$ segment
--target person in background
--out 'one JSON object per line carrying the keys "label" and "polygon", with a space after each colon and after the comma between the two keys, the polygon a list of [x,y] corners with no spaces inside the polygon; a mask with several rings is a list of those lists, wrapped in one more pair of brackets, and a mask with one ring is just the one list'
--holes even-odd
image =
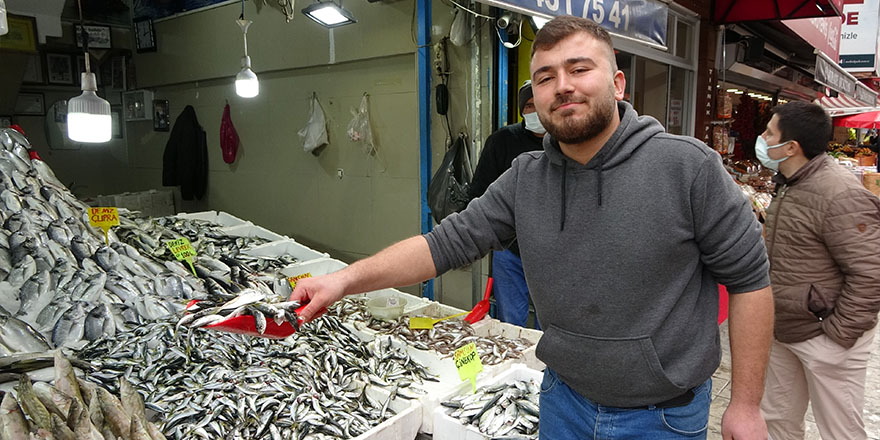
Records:
{"label": "person in background", "polygon": [[872,346],[880,303],[880,202],[849,172],[824,153],[832,135],[832,121],[820,106],[802,102],[791,102],[774,108],[766,129],[756,143],[756,155],[766,167],[780,171],[775,177],[778,191],[767,211],[766,236],[775,309],[775,331],[766,376],[765,392],[761,407],[773,440],[804,439],[804,415],[809,402],[822,439],[866,439],[862,417],[867,365]]}
{"label": "person in background", "polygon": [[478,198],[471,201],[465,210],[448,216],[428,234],[411,237],[330,275],[299,280],[290,299],[309,303],[299,314],[304,321],[347,294],[416,283],[471,263],[517,237],[534,305],[544,331],[535,353],[547,366],[540,391],[540,439],[706,439],[713,375],[721,361],[717,283],[723,283],[731,294],[729,320],[732,372],[730,402],[721,420],[724,439],[766,440],[767,432],[760,410],[764,373],[772,335],[773,300],[769,285],[767,256],[759,225],[747,201],[723,167],[720,156],[695,138],[668,134],[656,119],[640,115],[624,101],[625,75],[618,70],[609,33],[591,20],[561,15],[544,25],[534,39],[530,68],[536,110],[549,135],[543,138],[543,151],[524,153]]}
{"label": "person in background", "polygon": [[[520,112],[524,120],[518,123],[505,126],[493,133],[487,138],[473,177],[470,188],[470,198],[481,197],[492,182],[509,169],[513,160],[522,153],[543,150],[542,139],[546,131],[539,120],[534,104],[531,81],[527,79],[518,91],[518,100]],[[518,245],[514,237],[504,250],[493,251],[492,267],[493,287],[496,302],[498,317],[501,321],[524,327],[527,322],[530,302],[529,291],[524,273]]]}

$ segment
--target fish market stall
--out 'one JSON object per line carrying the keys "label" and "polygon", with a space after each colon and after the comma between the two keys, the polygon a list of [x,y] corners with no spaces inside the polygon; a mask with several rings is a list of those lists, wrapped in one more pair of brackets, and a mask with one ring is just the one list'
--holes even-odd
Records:
{"label": "fish market stall", "polygon": [[[297,279],[334,272],[348,265],[291,239],[224,212],[209,211],[148,218],[135,211],[117,208],[119,223],[105,234],[90,224],[87,205],[74,197],[43,161],[31,153],[27,139],[12,129],[0,130],[0,376],[4,412],[0,412],[0,440],[18,439],[20,433],[52,432],[55,438],[130,438],[316,438],[413,439],[419,431],[443,436],[434,428],[442,401],[465,390],[451,355],[454,350],[473,341],[485,367],[477,379],[482,385],[526,366],[544,368],[533,354],[541,333],[486,318],[472,326],[460,318],[443,321],[426,330],[410,329],[408,317],[441,318],[464,311],[391,289],[350,296],[332,306],[324,316],[301,326],[295,312],[300,305],[287,300]],[[482,422],[500,431],[529,433],[532,407],[522,402],[520,412],[493,416]],[[214,331],[212,326],[233,318],[247,320],[253,337]],[[400,306],[383,321],[366,303],[379,297]],[[194,253],[191,266],[177,259],[169,241],[189,242]],[[284,326],[290,332],[270,340],[268,330]]]}

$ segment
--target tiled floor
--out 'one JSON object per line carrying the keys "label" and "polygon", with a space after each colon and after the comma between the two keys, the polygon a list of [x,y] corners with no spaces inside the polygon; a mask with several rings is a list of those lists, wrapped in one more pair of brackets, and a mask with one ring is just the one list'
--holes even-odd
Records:
{"label": "tiled floor", "polygon": [[[730,390],[730,361],[727,322],[721,326],[722,336],[722,345],[724,353],[721,365],[713,376],[713,399],[710,416],[708,439],[721,439],[721,418],[726,407],[729,402]],[[867,372],[864,417],[868,439],[873,440],[880,440],[880,335],[876,335],[874,342],[874,347]],[[810,410],[806,416],[806,433],[805,440],[821,440]]]}

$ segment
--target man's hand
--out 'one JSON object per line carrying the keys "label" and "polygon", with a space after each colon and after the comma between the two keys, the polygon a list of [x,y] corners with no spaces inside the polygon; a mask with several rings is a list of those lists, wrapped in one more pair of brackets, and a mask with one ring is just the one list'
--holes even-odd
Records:
{"label": "man's hand", "polygon": [[727,409],[726,409],[722,418],[722,436],[724,440],[767,440],[768,434],[766,424],[760,412],[760,407],[755,405],[741,404],[731,402]]}
{"label": "man's hand", "polygon": [[305,322],[309,322],[322,308],[326,308],[335,302],[343,298],[344,294],[344,285],[335,274],[328,275],[311,278],[305,278],[297,280],[295,288],[290,297],[290,300],[295,300],[304,303],[308,302],[308,305],[300,312],[299,317]]}

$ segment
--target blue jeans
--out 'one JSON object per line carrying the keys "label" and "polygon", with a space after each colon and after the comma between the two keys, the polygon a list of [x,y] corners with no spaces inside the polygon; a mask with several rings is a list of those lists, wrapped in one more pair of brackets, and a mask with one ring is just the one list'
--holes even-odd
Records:
{"label": "blue jeans", "polygon": [[651,407],[642,409],[628,409],[603,406],[584,398],[559,379],[555,372],[548,368],[544,372],[540,398],[540,440],[579,439],[610,440],[634,439],[657,440],[688,439],[706,439],[711,397],[711,379],[694,389],[696,395],[689,404],[680,407],[666,408]]}
{"label": "blue jeans", "polygon": [[[497,310],[497,316],[501,321],[524,327],[526,326],[529,310],[529,290],[526,282],[520,257],[509,250],[493,252],[493,264],[492,268],[493,284]],[[538,327],[536,318],[536,329]]]}

